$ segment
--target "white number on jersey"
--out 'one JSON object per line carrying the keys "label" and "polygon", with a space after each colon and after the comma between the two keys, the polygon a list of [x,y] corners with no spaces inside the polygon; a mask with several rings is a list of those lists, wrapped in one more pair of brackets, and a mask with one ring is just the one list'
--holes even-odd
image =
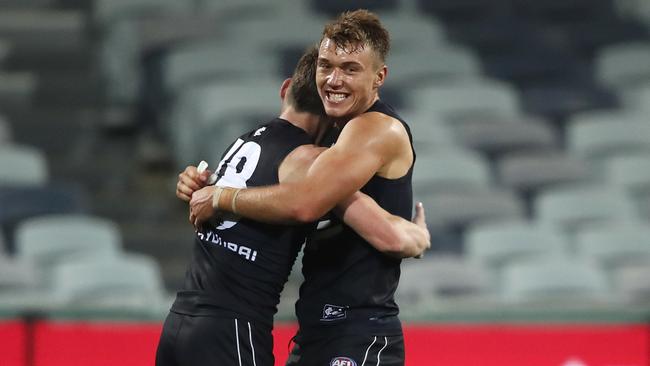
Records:
{"label": "white number on jersey", "polygon": [[[239,188],[247,188],[247,182],[253,174],[258,164],[261,152],[261,148],[259,144],[251,141],[244,143],[243,139],[238,139],[229,150],[219,164],[216,172],[220,175],[215,185]],[[238,217],[234,215],[228,215],[217,229],[222,230],[233,227],[238,222]]]}

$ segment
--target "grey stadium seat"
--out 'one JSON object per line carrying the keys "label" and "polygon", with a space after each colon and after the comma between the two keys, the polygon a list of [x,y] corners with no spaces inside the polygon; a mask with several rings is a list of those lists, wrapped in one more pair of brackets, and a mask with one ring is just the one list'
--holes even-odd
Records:
{"label": "grey stadium seat", "polygon": [[543,226],[538,223],[526,221],[511,221],[505,222],[488,223],[474,226],[467,231],[465,242],[467,256],[472,260],[481,264],[498,270],[503,266],[510,263],[548,257],[561,257],[567,255],[568,239],[564,234],[552,228]]}
{"label": "grey stadium seat", "polygon": [[44,153],[37,148],[21,145],[8,144],[4,145],[0,145],[0,186],[10,187],[11,186],[19,186],[23,187],[32,186],[42,186],[46,184],[49,179],[48,168],[48,164]]}
{"label": "grey stadium seat", "polygon": [[503,277],[503,297],[505,301],[517,303],[540,304],[550,305],[554,304],[582,306],[598,303],[607,303],[611,297],[610,290],[604,273],[595,266],[567,259],[546,259],[540,261],[515,263],[504,268]]}

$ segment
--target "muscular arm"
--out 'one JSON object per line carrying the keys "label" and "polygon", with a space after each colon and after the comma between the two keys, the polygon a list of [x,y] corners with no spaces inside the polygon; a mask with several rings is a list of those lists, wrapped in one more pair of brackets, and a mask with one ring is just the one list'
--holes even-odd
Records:
{"label": "muscular arm", "polygon": [[[237,214],[259,221],[272,223],[309,222],[315,221],[344,199],[356,192],[375,174],[395,162],[397,156],[403,156],[404,146],[408,144],[408,138],[401,124],[395,120],[375,113],[367,113],[352,120],[344,128],[336,144],[318,157],[303,177],[274,186],[254,188],[242,190],[238,193],[235,201]],[[234,190],[227,189],[220,194],[219,209],[225,211],[232,211]],[[204,206],[211,197],[211,191],[193,198],[191,205],[199,207]],[[210,212],[203,214],[197,211],[198,217],[208,216]]]}
{"label": "muscular arm", "polygon": [[347,225],[353,228],[355,232],[367,241],[376,249],[388,255],[398,258],[417,257],[422,255],[424,251],[430,247],[430,235],[426,225],[423,206],[419,203],[416,207],[416,214],[412,223],[396,215],[392,215],[379,206],[372,198],[359,191],[339,204],[334,210],[344,221]]}
{"label": "muscular arm", "polygon": [[[347,225],[379,251],[391,256],[399,258],[414,257],[421,255],[424,251],[430,247],[430,236],[427,229],[422,204],[416,205],[416,214],[412,222],[391,214],[378,205],[371,197],[361,192],[356,192],[336,205],[334,211]],[[316,147],[312,145],[304,145],[294,150],[285,160],[282,164],[279,171],[279,178],[281,183],[296,181],[303,179],[316,158],[327,149]]]}

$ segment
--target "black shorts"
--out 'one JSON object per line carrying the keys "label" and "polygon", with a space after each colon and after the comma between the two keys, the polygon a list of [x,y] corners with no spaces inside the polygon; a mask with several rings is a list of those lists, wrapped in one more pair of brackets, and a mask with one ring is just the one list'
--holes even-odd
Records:
{"label": "black shorts", "polygon": [[225,318],[205,316],[191,316],[170,312],[164,323],[156,355],[156,366],[204,366],[209,365],[232,366],[274,366],[273,343],[271,329],[255,326],[252,322],[234,318]]}
{"label": "black shorts", "polygon": [[404,366],[404,340],[403,335],[390,336],[358,335],[335,335],[337,336],[320,337],[307,341],[300,336],[296,337],[294,345],[285,366]]}

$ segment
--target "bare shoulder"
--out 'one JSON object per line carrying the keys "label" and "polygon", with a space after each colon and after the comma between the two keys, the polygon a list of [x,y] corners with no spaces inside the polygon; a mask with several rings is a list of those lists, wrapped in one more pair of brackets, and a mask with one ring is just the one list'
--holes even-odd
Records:
{"label": "bare shoulder", "polygon": [[408,135],[403,124],[397,119],[382,113],[376,112],[366,112],[350,120],[343,129],[344,133],[346,131],[353,136],[358,134],[368,136],[372,136],[384,141],[393,141],[397,142],[404,141],[408,141]]}
{"label": "bare shoulder", "polygon": [[283,163],[299,164],[310,163],[320,155],[327,148],[317,146],[312,144],[308,144],[299,146],[290,152],[284,160]]}
{"label": "bare shoulder", "polygon": [[279,168],[278,177],[280,181],[285,181],[294,178],[298,178],[304,175],[310,167],[314,161],[326,148],[310,144],[306,145],[302,145],[296,148],[289,153],[282,162]]}

